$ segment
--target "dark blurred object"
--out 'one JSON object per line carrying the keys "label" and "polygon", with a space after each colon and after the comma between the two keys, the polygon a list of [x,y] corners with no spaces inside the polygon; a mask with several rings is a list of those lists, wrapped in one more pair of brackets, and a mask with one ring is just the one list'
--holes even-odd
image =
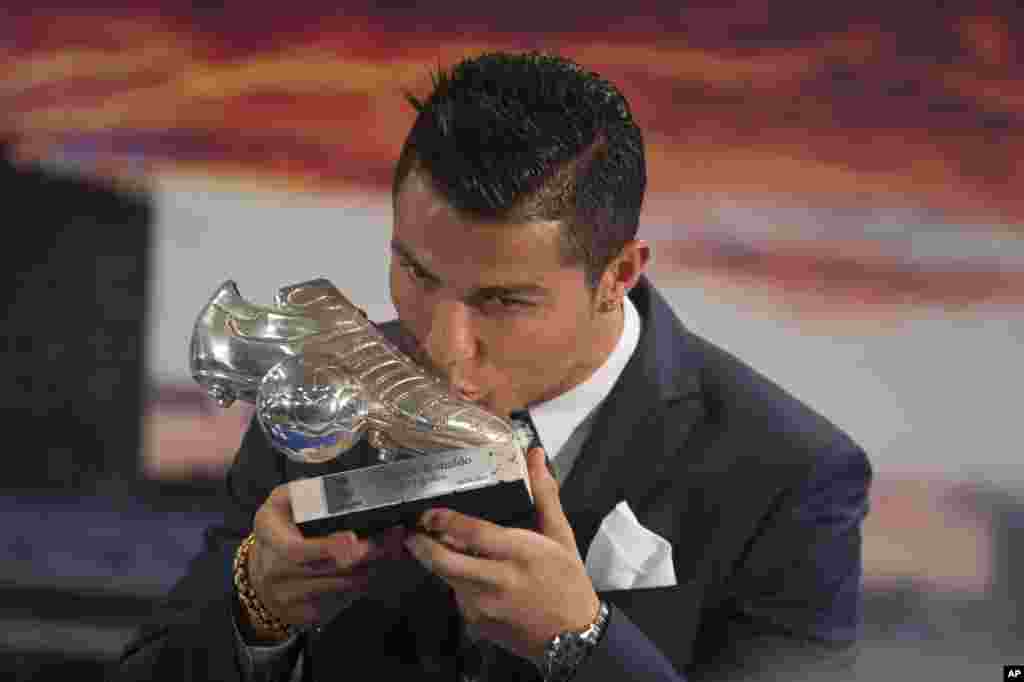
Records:
{"label": "dark blurred object", "polygon": [[76,682],[102,680],[137,628],[185,570],[187,560],[200,551],[203,529],[221,521],[216,511],[197,512],[180,509],[177,501],[156,497],[136,499],[118,495],[66,495],[55,491],[50,494],[0,495],[0,516],[6,520],[6,560],[0,563],[0,681],[63,679],[65,672],[74,671]]}
{"label": "dark blurred object", "polygon": [[186,561],[198,551],[203,529],[216,523],[219,503],[212,486],[170,485],[147,480],[141,470],[149,269],[155,212],[150,196],[138,186],[13,159],[0,137],[0,174],[8,247],[3,249],[6,299],[5,360],[0,399],[10,432],[22,437],[9,440],[0,487],[0,515],[6,520],[0,541],[5,560],[0,563],[0,680],[55,680],[70,674],[80,681],[101,680],[137,626],[185,568]]}
{"label": "dark blurred object", "polygon": [[963,504],[985,515],[991,525],[995,541],[993,550],[994,576],[991,598],[995,608],[991,618],[996,640],[1007,643],[1007,651],[1017,655],[1024,652],[1024,551],[1024,489],[987,485],[971,488],[960,498]]}
{"label": "dark blurred object", "polygon": [[154,210],[148,195],[110,183],[11,161],[8,144],[0,148],[0,186],[4,197],[5,221],[6,331],[3,342],[5,364],[0,399],[7,422],[21,437],[9,444],[0,489],[60,489],[67,492],[95,490],[100,482],[135,479],[139,465],[149,253]]}

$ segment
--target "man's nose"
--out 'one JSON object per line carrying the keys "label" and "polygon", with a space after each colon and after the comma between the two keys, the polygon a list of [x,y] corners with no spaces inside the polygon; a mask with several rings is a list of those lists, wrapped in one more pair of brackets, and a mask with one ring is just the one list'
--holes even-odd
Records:
{"label": "man's nose", "polygon": [[446,374],[453,384],[459,382],[465,363],[476,356],[476,340],[471,323],[470,314],[466,306],[456,301],[440,301],[434,306],[430,330],[425,340],[425,347],[431,361]]}

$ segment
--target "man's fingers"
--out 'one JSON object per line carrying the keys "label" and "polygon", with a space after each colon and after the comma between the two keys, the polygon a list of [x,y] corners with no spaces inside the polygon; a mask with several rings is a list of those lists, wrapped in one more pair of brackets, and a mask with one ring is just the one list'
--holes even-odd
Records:
{"label": "man's fingers", "polygon": [[419,519],[422,528],[445,544],[459,552],[496,559],[510,558],[508,552],[510,547],[508,529],[483,519],[469,516],[449,509],[435,508],[424,512]]}
{"label": "man's fingers", "polygon": [[282,577],[293,578],[311,578],[349,575],[364,569],[373,558],[372,549],[365,541],[361,544],[354,543],[332,549],[333,555],[329,558],[312,562],[296,563],[285,560],[276,566],[275,572]]}
{"label": "man's fingers", "polygon": [[358,592],[366,589],[369,585],[371,578],[369,572],[364,569],[347,575],[335,576],[313,577],[298,581],[291,581],[283,582],[278,589],[277,593],[279,602],[287,604],[318,599],[326,595],[338,593]]}
{"label": "man's fingers", "polygon": [[573,531],[564,513],[560,500],[558,485],[548,469],[546,455],[542,448],[532,448],[527,455],[527,461],[538,521],[538,532],[554,540],[564,547],[578,551]]}
{"label": "man's fingers", "polygon": [[481,586],[495,586],[501,584],[504,576],[505,568],[500,562],[469,555],[453,550],[441,542],[423,533],[416,533],[409,536],[405,543],[411,554],[430,572],[446,580],[466,581]]}
{"label": "man's fingers", "polygon": [[[337,562],[341,551],[341,558],[346,558],[345,552],[350,542],[359,542],[352,533],[334,535],[323,538],[308,538],[303,536],[293,521],[287,485],[281,485],[274,489],[262,507],[258,510],[254,523],[254,531],[260,544],[264,546],[269,546],[274,553],[294,564],[305,565],[314,565],[325,560]],[[351,539],[339,539],[344,535],[352,535]]]}
{"label": "man's fingers", "polygon": [[327,575],[335,573],[338,570],[335,562],[329,559],[323,559],[297,565],[298,570],[308,575]]}

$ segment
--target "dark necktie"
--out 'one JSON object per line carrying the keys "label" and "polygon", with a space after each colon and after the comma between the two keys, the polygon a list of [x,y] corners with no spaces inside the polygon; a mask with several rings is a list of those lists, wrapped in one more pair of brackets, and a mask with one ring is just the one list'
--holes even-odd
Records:
{"label": "dark necktie", "polygon": [[[537,430],[527,410],[519,410],[511,413],[510,418],[515,428],[517,437],[523,447],[525,452],[535,447],[543,447],[538,435]],[[559,480],[556,467],[551,453],[545,451],[547,466],[553,477]]]}
{"label": "dark necktie", "polygon": [[532,420],[527,410],[520,410],[511,413],[510,418],[516,430],[516,434],[525,450],[541,446],[537,432]]}

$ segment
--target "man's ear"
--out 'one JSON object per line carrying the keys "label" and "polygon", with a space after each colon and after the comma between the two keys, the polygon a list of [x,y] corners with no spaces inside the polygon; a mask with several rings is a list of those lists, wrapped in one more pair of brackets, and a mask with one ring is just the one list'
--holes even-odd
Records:
{"label": "man's ear", "polygon": [[602,284],[604,297],[620,301],[635,286],[640,276],[645,270],[650,258],[651,250],[649,244],[643,240],[632,240],[624,245],[619,255],[609,266],[605,273]]}

